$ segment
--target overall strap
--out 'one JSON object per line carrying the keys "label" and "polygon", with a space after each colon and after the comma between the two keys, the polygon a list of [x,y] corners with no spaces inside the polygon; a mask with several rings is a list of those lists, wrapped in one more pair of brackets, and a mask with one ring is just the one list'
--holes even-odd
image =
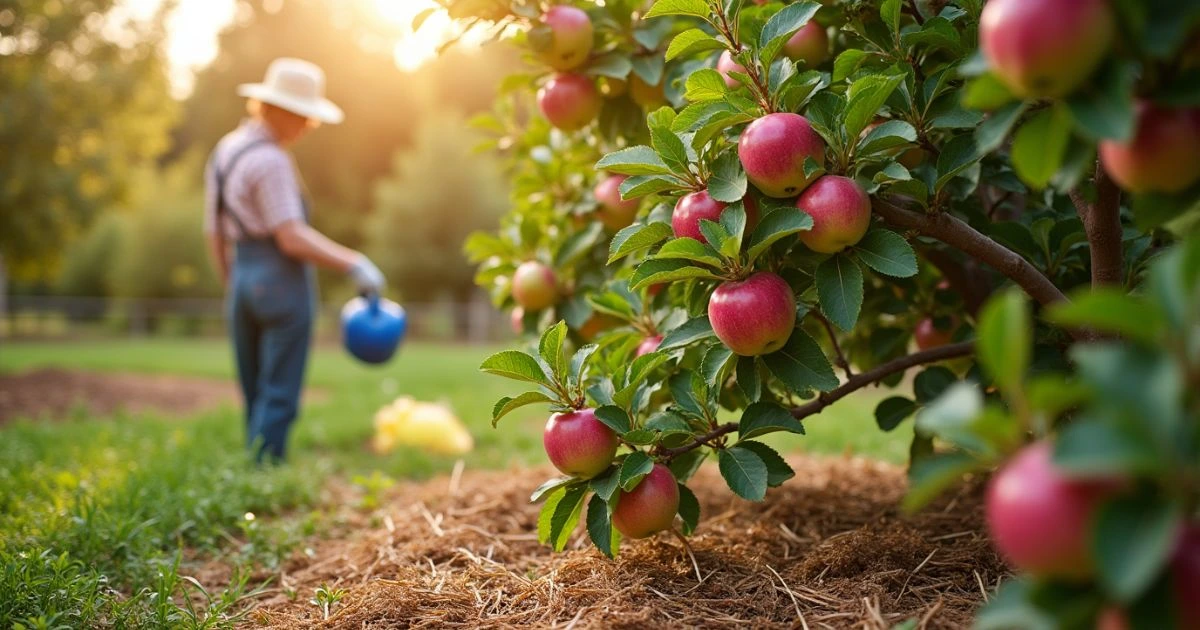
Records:
{"label": "overall strap", "polygon": [[222,216],[227,213],[234,222],[243,239],[248,236],[248,232],[244,224],[233,211],[227,207],[225,199],[225,180],[232,171],[240,158],[254,148],[271,143],[268,139],[260,139],[243,146],[234,153],[223,172],[216,167],[217,159],[214,153],[213,160],[216,183],[216,217],[217,233],[219,237],[223,238],[223,231]]}

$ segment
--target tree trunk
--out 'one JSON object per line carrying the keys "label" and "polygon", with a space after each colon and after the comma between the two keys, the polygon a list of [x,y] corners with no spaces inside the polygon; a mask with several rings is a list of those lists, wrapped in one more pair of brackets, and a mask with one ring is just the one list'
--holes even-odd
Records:
{"label": "tree trunk", "polygon": [[5,321],[8,317],[8,282],[7,269],[4,263],[3,253],[0,251],[0,321]]}

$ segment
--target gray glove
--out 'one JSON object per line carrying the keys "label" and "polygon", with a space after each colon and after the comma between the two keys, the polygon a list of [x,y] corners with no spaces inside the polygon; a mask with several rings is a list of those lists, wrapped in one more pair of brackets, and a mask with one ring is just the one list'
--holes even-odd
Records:
{"label": "gray glove", "polygon": [[352,279],[360,293],[375,294],[381,293],[385,284],[385,279],[381,271],[364,255],[360,254],[357,260],[349,269],[347,273]]}

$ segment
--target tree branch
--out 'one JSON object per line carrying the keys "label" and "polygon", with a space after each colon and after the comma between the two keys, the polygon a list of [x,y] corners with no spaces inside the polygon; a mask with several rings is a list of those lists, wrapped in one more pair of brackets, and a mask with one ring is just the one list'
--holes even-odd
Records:
{"label": "tree branch", "polygon": [[991,278],[970,259],[961,262],[944,250],[931,247],[922,247],[918,251],[923,258],[936,267],[950,285],[952,289],[961,295],[968,312],[974,317],[992,292]]}
{"label": "tree branch", "polygon": [[835,361],[837,365],[845,371],[847,378],[853,376],[849,363],[837,340],[836,333],[828,319],[815,310],[810,312],[823,326],[827,332],[831,341],[832,347],[836,355]]}
{"label": "tree branch", "polygon": [[958,249],[992,267],[1018,284],[1028,294],[1043,305],[1066,301],[1064,294],[1043,274],[1021,256],[996,242],[958,219],[946,213],[927,214],[910,211],[877,198],[873,204],[874,211],[886,221],[896,226],[915,230]]}
{"label": "tree branch", "polygon": [[1110,285],[1120,285],[1124,283],[1124,267],[1122,243],[1122,230],[1120,220],[1120,202],[1121,190],[1108,176],[1102,166],[1097,164],[1095,180],[1097,199],[1095,203],[1089,203],[1077,188],[1068,192],[1077,210],[1089,242],[1093,286]]}
{"label": "tree branch", "polygon": [[665,455],[668,461],[677,456],[698,448],[719,437],[737,430],[739,425],[736,423],[726,423],[715,428],[702,436],[695,438],[693,441],[678,447],[661,449],[659,452]]}

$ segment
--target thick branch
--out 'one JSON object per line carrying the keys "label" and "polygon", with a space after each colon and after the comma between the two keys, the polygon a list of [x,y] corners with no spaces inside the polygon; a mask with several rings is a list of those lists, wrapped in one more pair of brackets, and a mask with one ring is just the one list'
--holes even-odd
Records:
{"label": "thick branch", "polygon": [[973,352],[974,341],[968,341],[943,346],[901,357],[850,378],[840,386],[829,392],[822,393],[814,400],[791,410],[793,416],[800,419],[819,413],[826,407],[849,394],[868,385],[875,383],[893,374],[915,366],[968,355]]}
{"label": "thick branch", "polygon": [[1043,274],[1021,256],[996,242],[958,219],[946,213],[927,214],[907,210],[877,198],[873,205],[874,211],[889,223],[903,228],[914,229],[925,235],[935,238],[985,263],[1016,282],[1028,294],[1043,305],[1066,301],[1064,294]]}
{"label": "thick branch", "polygon": [[1122,230],[1120,222],[1120,189],[1108,176],[1103,167],[1097,165],[1095,180],[1097,199],[1095,203],[1089,203],[1077,189],[1069,192],[1081,220],[1089,242],[1093,286],[1124,284],[1124,267],[1122,243]]}

